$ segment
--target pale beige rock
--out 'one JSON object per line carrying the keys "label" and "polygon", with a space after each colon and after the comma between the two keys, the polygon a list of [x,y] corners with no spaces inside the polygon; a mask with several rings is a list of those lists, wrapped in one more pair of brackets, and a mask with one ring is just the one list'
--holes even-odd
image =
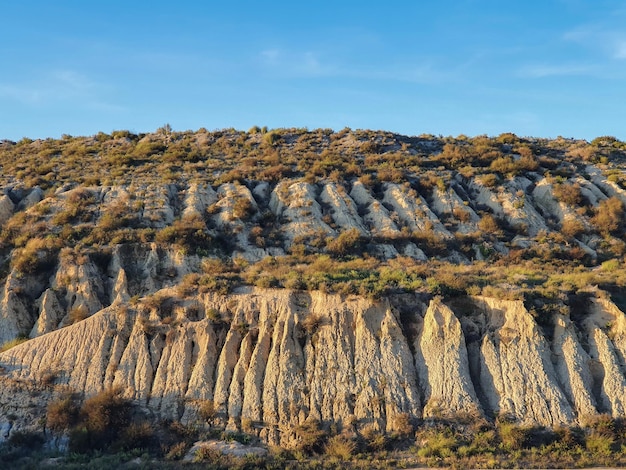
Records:
{"label": "pale beige rock", "polygon": [[44,192],[40,187],[36,186],[30,190],[26,196],[19,202],[19,209],[26,210],[35,205],[44,199]]}
{"label": "pale beige rock", "polygon": [[0,225],[4,224],[12,217],[15,205],[11,200],[8,195],[4,194],[5,195],[0,196]]}
{"label": "pale beige rock", "polygon": [[424,318],[423,328],[416,340],[414,345],[416,366],[420,385],[424,393],[425,404],[423,413],[425,417],[452,417],[460,415],[481,416],[483,413],[472,383],[464,335],[460,323],[452,311],[438,299],[433,299],[430,304]]}
{"label": "pale beige rock", "polygon": [[513,227],[525,228],[530,236],[534,236],[541,231],[547,229],[544,219],[534,207],[535,201],[535,192],[531,197],[525,192],[530,182],[524,178],[516,178],[508,181],[495,192],[475,180],[471,182],[470,187],[472,190],[477,204],[484,205],[490,208],[496,216],[504,219]]}
{"label": "pale beige rock", "polygon": [[187,190],[185,195],[183,215],[187,217],[194,216],[204,217],[207,207],[215,203],[218,199],[216,192],[208,185],[201,185],[197,183],[192,183]]}
{"label": "pale beige rock", "polygon": [[320,200],[329,206],[332,219],[337,226],[344,230],[357,229],[364,237],[370,234],[363,224],[360,217],[355,203],[347,193],[344,187],[335,183],[326,183],[320,195]]}
{"label": "pale beige rock", "polygon": [[139,206],[138,217],[146,223],[155,228],[162,228],[172,223],[175,217],[175,208],[173,204],[177,197],[177,189],[175,185],[147,185],[143,184],[136,186],[130,186],[127,191],[125,188],[119,192],[121,196],[125,192],[129,193]]}
{"label": "pale beige rock", "polygon": [[614,196],[620,199],[626,205],[626,190],[620,187],[618,183],[613,181],[609,181],[603,174],[600,168],[589,164],[585,169],[592,183],[602,190],[607,195],[610,197]]}
{"label": "pale beige rock", "polygon": [[590,359],[580,342],[574,325],[566,316],[557,316],[555,320],[554,339],[552,346],[552,350],[556,357],[555,364],[555,370],[562,389],[580,420],[597,413],[597,406],[593,391],[593,378],[589,366]]}
{"label": "pale beige rock", "polygon": [[557,201],[554,196],[552,184],[545,178],[541,179],[533,191],[533,197],[536,203],[547,216],[554,216],[561,224],[566,220],[575,220],[581,223],[585,227],[589,227],[587,220],[578,215],[573,208],[562,202]]}
{"label": "pale beige rock", "polygon": [[130,299],[130,295],[128,292],[128,282],[126,272],[123,268],[119,268],[111,296],[113,300],[112,304],[113,303],[127,303]]}
{"label": "pale beige rock", "polygon": [[[111,386],[121,387],[126,395],[161,417],[195,423],[202,400],[213,400],[216,413],[213,421],[234,430],[252,423],[269,443],[288,445],[294,441],[294,427],[312,419],[343,428],[348,422],[392,432],[401,417],[415,418],[440,416],[511,414],[525,424],[556,425],[575,422],[601,411],[624,417],[624,377],[621,356],[624,327],[623,313],[604,298],[593,302],[582,332],[565,317],[556,317],[555,339],[550,345],[522,303],[480,297],[465,300],[469,307],[454,313],[459,306],[434,300],[421,318],[417,304],[413,320],[417,333],[412,353],[397,313],[386,299],[380,301],[314,292],[303,293],[286,290],[241,289],[227,296],[209,292],[178,303],[164,322],[157,308],[146,309],[141,301],[134,308],[118,302],[73,325],[44,334],[0,354],[0,366],[6,370],[5,378],[39,383],[52,373],[58,383],[90,395]],[[580,334],[588,335],[591,363],[601,365],[605,375],[587,366],[588,358],[578,338]],[[157,293],[162,299],[176,294],[170,287]],[[145,262],[150,250],[138,253]],[[594,395],[594,383],[598,384],[598,400]],[[41,304],[55,303],[51,297]],[[424,396],[424,412],[419,394]]]}
{"label": "pale beige rock", "polygon": [[411,231],[416,231],[420,232],[432,230],[436,234],[444,238],[452,238],[452,234],[446,229],[429,207],[423,198],[414,190],[405,188],[393,183],[386,183],[385,188],[383,201],[391,205],[400,218],[406,223]]}
{"label": "pale beige rock", "polygon": [[597,207],[600,201],[607,199],[607,197],[600,188],[590,181],[580,176],[573,178],[574,183],[578,183],[581,189],[581,192],[587,199],[593,207]]}
{"label": "pale beige rock", "polygon": [[594,377],[599,386],[600,394],[598,400],[602,410],[606,411],[615,416],[626,416],[626,369],[624,361],[625,353],[626,320],[623,313],[611,302],[602,298],[591,299],[590,314],[585,318],[584,325],[586,330]]}
{"label": "pale beige rock", "polygon": [[58,328],[60,322],[65,315],[65,311],[59,302],[58,298],[53,289],[49,288],[42,294],[40,300],[39,315],[31,331],[29,336],[33,338],[44,334],[53,331]]}
{"label": "pale beige rock", "polygon": [[323,236],[335,235],[335,231],[324,221],[320,205],[317,201],[316,189],[313,185],[303,182],[293,183],[286,181],[278,184],[272,193],[270,199],[269,207],[279,220],[283,218],[287,221],[283,225],[283,232],[287,240],[288,247],[296,238],[309,237],[319,234]]}
{"label": "pale beige rock", "polygon": [[250,212],[255,212],[259,210],[256,202],[250,191],[247,187],[240,184],[231,183],[227,183],[219,186],[217,193],[218,200],[215,205],[221,210],[213,217],[219,227],[223,227],[230,224],[242,224],[241,220],[245,214],[236,208],[238,204],[247,204],[250,208]]}
{"label": "pale beige rock", "polygon": [[486,330],[481,342],[480,351],[480,383],[482,391],[491,410],[498,413],[511,415],[522,422],[553,426],[570,422],[576,417],[560,388],[551,359],[551,352],[547,342],[540,332],[537,325],[521,301],[503,301],[478,296],[474,301],[477,309],[482,310]]}
{"label": "pale beige rock", "polygon": [[380,201],[375,199],[361,182],[356,181],[353,185],[350,195],[353,200],[359,205],[367,209],[363,219],[374,235],[391,236],[396,236],[400,234],[398,227],[390,216],[389,212]]}
{"label": "pale beige rock", "polygon": [[22,299],[19,293],[26,292],[33,292],[36,286],[29,286],[16,272],[11,271],[6,280],[3,287],[0,291],[0,345],[12,340],[20,336],[29,334],[35,322],[36,318]]}

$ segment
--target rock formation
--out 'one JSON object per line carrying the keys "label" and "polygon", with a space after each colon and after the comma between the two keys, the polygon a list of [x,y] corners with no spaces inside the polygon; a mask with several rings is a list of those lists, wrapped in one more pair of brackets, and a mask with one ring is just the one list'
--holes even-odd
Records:
{"label": "rock formation", "polygon": [[[593,299],[589,304],[590,316],[580,324],[565,317],[557,318],[553,340],[547,338],[521,302],[479,297],[461,298],[448,305],[435,297],[424,310],[418,297],[395,307],[393,298],[373,301],[358,297],[280,290],[246,289],[227,295],[208,293],[177,301],[173,290],[167,287],[156,294],[153,301],[140,302],[133,307],[122,304],[110,306],[73,325],[44,334],[0,354],[0,362],[5,378],[24,383],[49,382],[91,395],[109,387],[121,387],[130,398],[163,418],[187,421],[196,420],[198,400],[213,400],[217,420],[232,429],[238,429],[243,421],[257,423],[260,435],[271,443],[288,444],[293,438],[293,428],[311,418],[341,427],[353,423],[392,432],[399,414],[414,419],[440,417],[469,416],[491,418],[504,414],[522,423],[552,426],[575,423],[599,412],[624,417],[624,313],[607,299]],[[0,404],[2,411],[11,407],[9,399]],[[413,340],[406,333],[411,327],[417,330]],[[45,300],[47,309],[55,300]],[[587,347],[579,341],[587,337]]]}

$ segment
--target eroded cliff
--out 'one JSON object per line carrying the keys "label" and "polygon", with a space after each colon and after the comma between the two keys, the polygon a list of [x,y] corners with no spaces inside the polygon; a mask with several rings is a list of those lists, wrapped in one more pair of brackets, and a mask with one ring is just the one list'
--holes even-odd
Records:
{"label": "eroded cliff", "polygon": [[[522,423],[552,426],[575,423],[599,412],[624,417],[624,313],[605,298],[590,298],[585,321],[573,320],[566,315],[557,318],[549,338],[521,302],[469,296],[447,305],[435,297],[426,306],[421,299],[407,294],[399,299],[368,300],[360,297],[281,290],[246,289],[227,295],[208,293],[177,301],[174,290],[164,289],[153,300],[131,305],[116,303],[75,324],[40,336],[0,354],[4,379],[25,384],[49,384],[53,396],[55,387],[66,387],[90,395],[111,387],[121,387],[126,395],[159,417],[192,422],[198,419],[198,402],[212,400],[215,410],[215,422],[234,430],[249,422],[266,441],[287,446],[294,437],[294,429],[311,418],[341,428],[372,426],[391,433],[402,419],[473,416],[490,419],[503,414]],[[2,410],[4,415],[16,405],[4,395]]]}
{"label": "eroded cliff", "polygon": [[[466,138],[409,137],[369,131],[285,130],[266,133],[228,130],[136,135],[126,132],[88,138],[1,143],[0,240],[0,344],[9,350],[0,353],[0,421],[2,433],[38,422],[48,401],[70,390],[83,397],[118,387],[150,417],[196,422],[202,407],[214,410],[211,419],[219,426],[256,432],[270,443],[290,444],[299,425],[315,420],[332,429],[372,429],[390,433],[420,419],[467,417],[553,426],[580,422],[601,412],[622,418],[626,412],[626,319],[616,303],[623,306],[626,199],[623,144],[608,138],[590,143],[511,136]],[[86,174],[85,167],[97,168],[102,178]]]}

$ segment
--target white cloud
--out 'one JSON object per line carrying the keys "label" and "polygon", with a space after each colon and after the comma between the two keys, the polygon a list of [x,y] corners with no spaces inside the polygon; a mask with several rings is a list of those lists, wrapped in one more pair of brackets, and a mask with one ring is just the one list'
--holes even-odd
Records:
{"label": "white cloud", "polygon": [[41,102],[42,98],[42,90],[35,88],[19,85],[15,85],[3,83],[0,83],[0,97],[1,97],[31,105]]}
{"label": "white cloud", "polygon": [[308,78],[313,77],[336,76],[338,71],[335,66],[325,62],[320,58],[320,54],[310,51],[305,51],[297,52],[273,48],[260,51],[259,56],[261,65],[268,70],[279,75],[289,77],[303,77]]}
{"label": "white cloud", "polygon": [[260,52],[260,54],[262,58],[267,64],[277,64],[280,56],[280,51],[277,49],[268,49]]}
{"label": "white cloud", "polygon": [[536,64],[532,65],[527,65],[519,69],[518,75],[529,78],[541,78],[555,76],[573,76],[596,75],[598,71],[597,67],[589,64]]}
{"label": "white cloud", "polygon": [[26,106],[39,107],[55,103],[71,104],[92,109],[107,110],[122,110],[122,107],[108,103],[104,96],[108,90],[106,86],[92,80],[88,77],[73,70],[52,70],[35,79],[18,83],[0,82],[0,97],[19,102]]}
{"label": "white cloud", "polygon": [[621,60],[626,59],[626,39],[617,41],[616,42],[614,46],[615,50],[614,57]]}
{"label": "white cloud", "polygon": [[438,83],[455,80],[458,74],[454,71],[446,72],[437,68],[431,61],[423,60],[408,61],[404,64],[394,64],[374,63],[367,65],[353,65],[346,60],[340,61],[329,60],[323,53],[308,51],[297,52],[273,48],[262,50],[258,55],[259,63],[267,70],[282,77],[291,78],[320,78],[324,77],[351,78],[365,80],[381,80],[417,83]]}
{"label": "white cloud", "polygon": [[596,24],[592,25],[586,25],[567,32],[562,36],[565,41],[576,43],[587,49],[598,52],[603,58],[622,60],[626,59],[626,33],[621,29],[607,25]]}

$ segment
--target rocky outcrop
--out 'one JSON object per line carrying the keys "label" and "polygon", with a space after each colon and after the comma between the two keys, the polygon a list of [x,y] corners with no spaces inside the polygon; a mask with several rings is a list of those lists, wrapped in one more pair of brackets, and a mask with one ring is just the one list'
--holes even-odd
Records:
{"label": "rocky outcrop", "polygon": [[207,208],[216,202],[218,198],[216,193],[211,186],[204,186],[197,183],[192,183],[189,187],[185,195],[183,216],[196,216],[203,217]]}
{"label": "rocky outcrop", "polygon": [[[224,260],[243,264],[291,252],[332,255],[328,243],[350,229],[361,235],[354,249],[383,261],[405,255],[421,261],[432,257],[459,264],[519,249],[523,253],[541,239],[564,258],[577,243],[592,259],[615,239],[601,240],[590,221],[596,206],[610,195],[623,196],[621,187],[593,167],[583,176],[568,179],[579,185],[585,207],[573,208],[555,198],[551,180],[533,172],[525,176],[499,176],[500,186],[482,184],[479,177],[442,178],[431,186],[412,180],[401,184],[371,179],[344,181],[283,180],[279,182],[240,181],[212,186],[205,183],[142,184],[81,188],[69,183],[52,192],[33,189],[6,189],[0,200],[0,220],[3,224],[3,280],[0,286],[0,344],[25,336],[32,339],[0,355],[7,379],[36,384],[51,380],[88,395],[116,385],[140,405],[165,418],[195,421],[199,401],[213,400],[216,421],[233,430],[251,421],[268,442],[285,443],[293,439],[293,428],[313,418],[327,426],[371,426],[389,432],[402,420],[469,415],[491,419],[506,414],[522,423],[553,425],[578,422],[595,413],[626,415],[626,320],[622,312],[599,293],[576,315],[555,315],[552,324],[539,326],[524,304],[470,296],[448,303],[423,297],[401,310],[393,297],[379,300],[283,290],[242,290],[229,295],[192,291],[181,300],[177,288],[188,274],[212,275],[209,261]],[[548,237],[568,219],[579,221],[583,231],[568,237]],[[481,217],[495,215],[497,225],[490,234],[481,234]],[[19,268],[21,254],[40,269]],[[199,232],[206,243],[196,251],[192,245]],[[41,240],[29,254],[29,236]],[[182,238],[186,229],[192,242]]]}
{"label": "rocky outcrop", "polygon": [[29,307],[25,292],[30,287],[24,284],[22,279],[15,273],[11,273],[7,278],[0,293],[0,345],[20,337],[28,335],[37,318]]}
{"label": "rocky outcrop", "polygon": [[284,226],[284,233],[289,245],[295,240],[320,234],[325,236],[335,234],[334,230],[324,221],[321,207],[317,199],[316,189],[313,185],[302,182],[295,183],[287,182],[282,182],[277,185],[270,198],[269,207],[277,218],[284,218],[286,222]]}
{"label": "rocky outcrop", "polygon": [[556,357],[555,368],[560,385],[569,402],[576,413],[580,417],[590,416],[597,413],[597,405],[593,388],[593,379],[590,368],[591,359],[579,341],[578,332],[574,324],[569,318],[562,316],[555,319],[554,341],[551,348]]}
{"label": "rocky outcrop", "polygon": [[[226,295],[208,293],[177,301],[174,289],[165,289],[133,306],[120,302],[70,326],[37,337],[0,354],[0,363],[5,379],[25,384],[50,383],[89,395],[110,387],[121,387],[127,396],[160,417],[192,422],[198,418],[198,403],[211,399],[215,410],[214,421],[234,430],[249,422],[270,443],[288,445],[295,437],[294,428],[312,418],[327,426],[372,426],[391,433],[402,419],[466,416],[493,418],[504,414],[524,424],[558,425],[577,422],[599,412],[624,417],[624,314],[607,299],[592,299],[585,321],[572,321],[566,316],[556,317],[553,339],[547,338],[522,303],[482,297],[461,298],[448,305],[434,298],[426,309],[418,298],[373,300],[314,292],[249,289]],[[42,303],[52,317],[55,309],[54,293],[46,290]],[[46,329],[39,323],[37,332]]]}
{"label": "rocky outcrop", "polygon": [[438,218],[432,211],[422,196],[418,194],[414,189],[407,189],[393,183],[386,184],[383,201],[391,206],[400,219],[408,226],[411,231],[419,231],[417,232],[431,231],[440,236],[446,238],[451,238],[452,234],[446,229]]}
{"label": "rocky outcrop", "polygon": [[465,338],[459,321],[450,308],[437,299],[430,302],[424,318],[423,328],[414,346],[415,354],[415,362],[422,389],[425,397],[424,417],[433,417],[456,416],[460,415],[479,416],[484,414],[475,392],[470,373],[468,354],[465,343]]}
{"label": "rocky outcrop", "polygon": [[548,342],[541,333],[539,327],[520,301],[502,301],[486,298],[479,298],[474,301],[474,305],[479,308],[474,313],[475,318],[484,333],[480,341],[480,356],[475,374],[479,379],[479,385],[487,406],[493,413],[507,415],[528,423],[539,423],[553,426],[573,421],[575,415],[559,386],[555,370],[551,361],[551,353]]}
{"label": "rocky outcrop", "polygon": [[335,224],[343,230],[357,229],[363,236],[370,235],[363,224],[360,217],[355,203],[347,193],[343,186],[339,186],[333,183],[327,183],[320,195],[320,199],[330,207],[331,216]]}
{"label": "rocky outcrop", "polygon": [[10,219],[13,214],[14,209],[15,205],[9,197],[7,194],[0,196],[0,224],[3,224]]}

